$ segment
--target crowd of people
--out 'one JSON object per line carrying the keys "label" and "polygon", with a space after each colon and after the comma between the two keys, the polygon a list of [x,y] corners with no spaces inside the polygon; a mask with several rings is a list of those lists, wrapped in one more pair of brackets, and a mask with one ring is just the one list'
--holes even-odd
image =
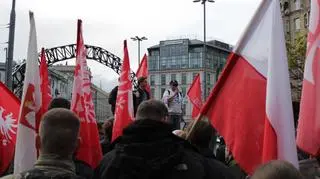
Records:
{"label": "crowd of people", "polygon": [[[123,130],[123,135],[111,142],[114,118],[107,119],[99,128],[101,148],[104,156],[98,167],[94,169],[84,162],[76,159],[77,147],[82,140],[79,136],[80,120],[70,109],[70,102],[63,98],[57,98],[52,100],[47,113],[45,113],[41,120],[39,134],[36,140],[37,147],[40,151],[38,159],[33,169],[15,175],[11,174],[3,177],[4,179],[17,178],[25,179],[46,178],[71,178],[98,179],[102,178],[113,179],[143,179],[172,178],[195,179],[199,178],[218,179],[240,179],[244,178],[261,179],[302,179],[300,172],[291,164],[284,161],[272,161],[258,168],[252,176],[248,176],[237,164],[228,150],[221,137],[218,145],[216,144],[217,138],[216,132],[210,123],[205,120],[201,120],[196,123],[192,122],[184,130],[180,130],[180,125],[182,114],[183,95],[178,89],[178,81],[170,81],[170,89],[164,92],[162,101],[151,99],[150,95],[146,89],[146,78],[138,78],[139,88],[134,92],[135,110],[135,120]],[[111,93],[109,102],[115,105],[114,96],[117,92],[116,87]]]}

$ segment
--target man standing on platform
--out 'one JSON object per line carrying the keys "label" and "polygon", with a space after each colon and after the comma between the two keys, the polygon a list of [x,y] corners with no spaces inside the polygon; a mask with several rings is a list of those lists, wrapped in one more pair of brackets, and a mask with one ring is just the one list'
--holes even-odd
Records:
{"label": "man standing on platform", "polygon": [[170,89],[166,90],[163,95],[163,101],[166,105],[168,109],[169,113],[169,121],[172,125],[174,130],[179,129],[180,129],[180,123],[182,118],[182,114],[183,100],[183,96],[181,92],[179,91],[178,87],[178,83],[176,80],[172,80],[170,83]]}

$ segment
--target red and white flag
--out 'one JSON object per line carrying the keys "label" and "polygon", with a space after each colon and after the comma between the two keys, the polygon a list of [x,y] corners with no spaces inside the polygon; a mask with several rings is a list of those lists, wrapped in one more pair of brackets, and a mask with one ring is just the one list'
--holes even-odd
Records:
{"label": "red and white flag", "polygon": [[5,85],[0,82],[0,138],[0,175],[3,175],[4,173],[9,167],[14,157],[15,146],[16,142],[16,136],[18,119],[19,115],[20,101]]}
{"label": "red and white flag", "polygon": [[[48,69],[45,55],[45,51],[43,47],[41,53],[40,70],[40,83],[42,99],[41,112],[41,114],[44,114],[47,110],[52,98],[51,94],[51,90],[50,85],[48,74]],[[37,130],[38,132],[40,122],[40,120],[37,124]]]}
{"label": "red and white flag", "polygon": [[304,73],[303,87],[300,108],[300,112],[298,128],[297,135],[297,144],[299,148],[308,153],[314,155],[320,155],[320,108],[320,70],[319,66],[320,54],[320,20],[320,0],[311,0],[311,13],[309,25],[308,43]]}
{"label": "red and white flag", "polygon": [[37,41],[36,32],[35,22],[34,17],[32,12],[29,13],[30,19],[30,29],[28,49],[27,56],[26,67],[22,98],[20,110],[19,121],[17,133],[17,138],[15,152],[14,169],[14,173],[17,174],[32,168],[36,160],[37,156],[37,152],[35,143],[35,139],[37,134],[36,129],[36,124],[39,119],[40,121],[40,115],[39,115],[42,102],[41,103],[40,81],[38,61]]}
{"label": "red and white flag", "polygon": [[[148,55],[144,54],[143,58],[136,73],[137,78],[142,77],[149,77],[148,68],[147,56]],[[146,87],[146,89],[149,93],[149,95],[151,91],[149,83]]]}
{"label": "red and white flag", "polygon": [[193,106],[192,111],[192,119],[196,119],[199,114],[202,107],[202,102],[201,93],[202,95],[201,86],[200,75],[198,74],[193,81],[193,82],[187,93],[189,99]]}
{"label": "red and white flag", "polygon": [[201,113],[207,116],[211,121],[213,125],[224,138],[228,147],[235,159],[244,170],[250,174],[252,174],[256,167],[263,163],[276,159],[285,160],[298,167],[297,151],[295,143],[295,134],[289,78],[287,59],[282,19],[278,0],[263,0],[242,38],[233,52],[229,57],[228,62],[221,76],[207,101],[201,111]]}
{"label": "red and white flag", "polygon": [[120,74],[120,78],[117,97],[116,101],[115,118],[113,129],[112,137],[112,141],[113,141],[118,137],[122,135],[122,130],[126,127],[134,120],[133,109],[132,84],[130,78],[130,67],[128,51],[127,46],[127,42],[125,39],[124,44],[124,55],[121,72]]}
{"label": "red and white flag", "polygon": [[81,143],[78,149],[77,154],[77,159],[81,160],[85,162],[94,168],[99,164],[102,157],[101,147],[100,146],[98,130],[96,122],[94,106],[92,99],[91,89],[90,72],[89,72],[86,60],[86,51],[82,34],[82,21],[78,20],[77,38],[76,57],[76,65],[74,74],[74,78],[72,98],[71,107],[72,111],[76,113],[79,117],[81,121],[80,134],[81,139]]}

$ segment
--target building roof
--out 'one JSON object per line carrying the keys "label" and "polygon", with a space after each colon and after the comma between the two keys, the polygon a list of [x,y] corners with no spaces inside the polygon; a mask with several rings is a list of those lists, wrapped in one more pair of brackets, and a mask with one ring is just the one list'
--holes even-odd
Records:
{"label": "building roof", "polygon": [[[228,44],[227,43],[216,40],[211,40],[211,41],[206,42],[207,46],[219,49],[220,50],[226,51],[230,52],[232,49],[233,48],[232,45]],[[189,46],[192,46],[203,45],[203,41],[196,39],[176,39],[179,40],[188,40],[189,44]],[[156,49],[160,48],[160,42],[159,44],[149,47],[148,50]],[[169,40],[167,41],[171,41],[173,40]]]}

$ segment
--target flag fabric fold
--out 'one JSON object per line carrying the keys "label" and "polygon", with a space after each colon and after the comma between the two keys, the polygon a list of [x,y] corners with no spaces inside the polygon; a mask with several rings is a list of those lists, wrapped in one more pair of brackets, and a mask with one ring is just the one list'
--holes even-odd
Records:
{"label": "flag fabric fold", "polygon": [[320,109],[319,111],[320,103],[320,85],[320,71],[319,67],[320,51],[319,45],[320,41],[320,24],[319,20],[320,14],[320,0],[316,0],[311,2],[311,12],[309,26],[309,32],[308,37],[307,50],[304,73],[304,77],[302,91],[299,120],[297,134],[297,144],[299,148],[308,153],[315,156],[320,154],[319,152],[320,146]]}
{"label": "flag fabric fold", "polygon": [[18,127],[15,151],[14,168],[14,173],[17,174],[32,168],[36,160],[37,156],[37,152],[35,143],[36,131],[36,124],[40,119],[40,115],[39,115],[42,102],[41,103],[40,81],[38,61],[37,43],[36,30],[34,16],[32,12],[29,13],[30,21],[30,28],[28,50],[27,54],[26,67],[22,98],[20,110]]}
{"label": "flag fabric fold", "polygon": [[229,149],[236,160],[243,169],[251,175],[256,167],[271,160],[278,159],[287,161],[298,167],[297,153],[294,136],[294,126],[289,78],[287,59],[281,14],[278,0],[263,0],[261,4],[237,46],[229,57],[227,64],[221,76],[200,113],[208,117],[213,125],[224,138]]}
{"label": "flag fabric fold", "polygon": [[189,98],[189,99],[193,106],[192,111],[192,119],[196,119],[200,112],[202,106],[202,102],[201,93],[202,95],[201,87],[200,74],[198,74],[193,81],[193,82],[187,93],[187,95]]}
{"label": "flag fabric fold", "polygon": [[[47,111],[52,98],[51,93],[50,83],[48,73],[48,69],[45,55],[45,51],[43,47],[41,51],[40,68],[40,82],[42,103],[41,106],[41,114],[43,114]],[[37,130],[38,132],[40,122],[39,120],[37,123]]]}
{"label": "flag fabric fold", "polygon": [[[147,56],[148,55],[144,54],[143,58],[136,73],[137,78],[142,77],[147,77],[147,78],[149,77],[148,68],[148,63]],[[149,93],[150,95],[151,93],[151,89],[149,83],[146,87],[146,89]]]}
{"label": "flag fabric fold", "polygon": [[16,142],[16,136],[18,121],[20,104],[20,100],[3,84],[0,81],[0,138],[1,142],[0,147],[0,175],[3,175],[4,173],[9,167],[14,157],[15,146]]}
{"label": "flag fabric fold", "polygon": [[71,109],[74,113],[78,115],[81,123],[80,130],[81,143],[77,151],[77,159],[85,162],[93,168],[97,167],[97,166],[102,158],[102,154],[99,140],[99,136],[96,122],[94,106],[92,99],[91,88],[90,72],[87,65],[86,58],[86,50],[82,34],[82,21],[78,20],[77,38],[76,55],[76,63],[74,75],[73,91],[72,96]]}
{"label": "flag fabric fold", "polygon": [[122,130],[126,127],[134,120],[133,113],[133,103],[132,88],[132,84],[130,78],[130,67],[128,51],[127,45],[127,41],[125,39],[124,44],[124,56],[122,65],[121,69],[120,78],[117,97],[116,100],[115,119],[113,129],[112,137],[112,141],[113,141],[117,138],[122,135]]}

